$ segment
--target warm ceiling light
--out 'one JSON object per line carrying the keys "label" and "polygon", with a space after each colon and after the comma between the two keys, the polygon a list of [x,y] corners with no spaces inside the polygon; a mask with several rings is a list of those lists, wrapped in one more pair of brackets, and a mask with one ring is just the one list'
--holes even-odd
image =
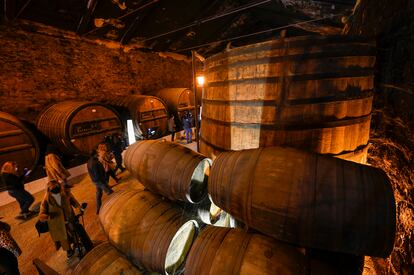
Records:
{"label": "warm ceiling light", "polygon": [[197,81],[197,84],[201,87],[203,87],[205,82],[205,77],[203,76],[198,76],[196,77]]}

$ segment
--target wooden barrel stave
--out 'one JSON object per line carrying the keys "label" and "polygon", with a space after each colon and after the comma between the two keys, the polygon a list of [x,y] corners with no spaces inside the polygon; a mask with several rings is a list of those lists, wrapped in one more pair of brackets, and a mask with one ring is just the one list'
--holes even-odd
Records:
{"label": "wooden barrel stave", "polygon": [[390,253],[393,245],[395,229],[395,205],[393,193],[386,175],[381,170],[337,159],[301,151],[290,148],[270,147],[261,149],[222,153],[214,162],[209,180],[209,192],[215,204],[252,227],[275,238],[304,246],[360,255],[368,255],[384,257]]}
{"label": "wooden barrel stave", "polygon": [[167,105],[158,97],[145,95],[130,95],[132,96],[119,97],[109,103],[120,112],[122,115],[123,120],[125,124],[127,119],[132,119],[135,128],[140,129],[142,137],[148,138],[148,129],[155,129],[159,132],[154,137],[159,137],[166,133],[167,129],[168,115]]}
{"label": "wooden barrel stave", "polygon": [[[147,191],[131,190],[127,190],[114,193],[103,206],[99,216],[104,230],[112,244],[124,254],[128,256],[134,263],[140,265],[149,270],[160,272],[165,272],[166,265],[166,261],[169,252],[169,248],[174,237],[184,225],[189,224],[192,231],[198,226],[195,222],[186,218],[179,209],[168,203],[157,196]],[[181,263],[179,262],[175,264],[174,268],[178,268]],[[185,258],[186,250],[180,252]],[[183,242],[193,241],[190,239]]]}
{"label": "wooden barrel stave", "polygon": [[32,170],[35,168],[39,158],[39,147],[37,139],[33,134],[19,119],[8,113],[0,112],[0,167],[7,161],[15,161],[22,168],[26,167]]}
{"label": "wooden barrel stave", "polygon": [[168,107],[169,113],[174,114],[179,119],[183,116],[185,111],[194,112],[194,95],[193,91],[187,88],[167,88],[155,91],[154,91],[149,94],[161,98],[165,102]]}
{"label": "wooden barrel stave", "polygon": [[[366,93],[368,91],[372,91],[374,87],[373,76],[355,76],[353,77],[341,77],[321,79],[314,79],[303,81],[297,81],[289,83],[289,90],[285,92],[286,100],[315,99],[315,100],[327,98],[344,98]],[[279,96],[279,92],[281,89],[281,83],[268,79],[251,79],[237,82],[223,82],[209,83],[204,95],[203,99],[212,100],[228,100],[232,101],[239,100],[276,100]],[[243,91],[250,91],[244,94]]]}
{"label": "wooden barrel stave", "polygon": [[[207,81],[207,88],[203,98],[203,122],[201,128],[201,137],[207,143],[223,150],[237,150],[276,145],[286,145],[301,148],[324,154],[338,154],[352,151],[367,144],[369,132],[369,116],[371,112],[373,88],[373,68],[375,61],[375,45],[360,38],[326,37],[304,37],[283,39],[236,48],[209,58],[206,63]],[[201,152],[206,154],[205,146],[201,146]],[[347,120],[346,125],[340,125],[342,120]]]}
{"label": "wooden barrel stave", "polygon": [[122,125],[116,113],[107,106],[99,103],[87,102],[66,101],[52,105],[41,113],[38,118],[36,124],[37,128],[50,139],[53,143],[57,145],[61,151],[70,154],[76,154],[89,155],[92,150],[103,140],[105,136],[113,133],[122,131]]}
{"label": "wooden barrel stave", "polygon": [[[202,135],[201,139],[223,150],[236,150],[249,149],[268,146],[279,145],[292,146],[325,154],[338,154],[343,152],[355,150],[361,145],[367,144],[369,138],[370,122],[370,116],[360,118],[344,120],[325,123],[325,127],[316,127],[307,130],[304,125],[291,125],[292,129],[283,129],[282,125],[279,130],[275,127],[257,124],[233,124],[229,123],[219,124],[218,121],[212,121],[209,119],[203,119],[202,127],[201,131]],[[338,126],[328,126],[338,124]]]}
{"label": "wooden barrel stave", "polygon": [[191,249],[186,263],[185,274],[280,274],[305,274],[306,266],[305,257],[295,248],[272,239],[268,237],[257,234],[246,233],[245,231],[235,229],[211,227],[209,226],[203,230]]}
{"label": "wooden barrel stave", "polygon": [[280,109],[280,114],[278,114],[279,108],[274,105],[274,101],[220,101],[204,100],[203,112],[209,113],[207,119],[220,121],[224,123],[261,124],[270,125],[277,124],[281,122],[294,122],[298,124],[324,122],[339,120],[347,118],[357,118],[371,114],[373,96],[358,99],[351,99],[339,101],[304,104],[289,104]]}
{"label": "wooden barrel stave", "polygon": [[193,203],[201,201],[206,196],[206,186],[209,172],[210,160],[203,156],[183,146],[174,143],[163,141],[140,141],[132,145],[127,149],[125,157],[125,165],[132,175],[138,179],[141,183],[154,192],[162,195],[172,200],[188,201]]}
{"label": "wooden barrel stave", "polygon": [[129,262],[126,258],[107,242],[98,245],[85,256],[78,264],[73,272],[74,275],[79,274],[91,275],[98,274],[106,275],[115,274],[141,274],[141,272]]}

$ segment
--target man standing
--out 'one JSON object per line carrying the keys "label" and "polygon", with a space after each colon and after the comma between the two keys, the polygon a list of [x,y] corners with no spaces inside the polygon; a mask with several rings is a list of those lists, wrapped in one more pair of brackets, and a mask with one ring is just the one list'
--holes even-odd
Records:
{"label": "man standing", "polygon": [[188,111],[184,114],[183,121],[182,120],[184,130],[186,135],[187,144],[191,143],[192,141],[192,117]]}
{"label": "man standing", "polygon": [[171,134],[171,142],[175,141],[174,140],[175,133],[176,127],[174,115],[171,114],[171,115],[168,121],[168,130]]}
{"label": "man standing", "polygon": [[97,206],[96,214],[99,214],[99,212],[102,202],[102,191],[103,191],[108,195],[112,194],[113,190],[109,187],[108,182],[109,177],[108,179],[104,166],[102,164],[99,160],[96,152],[94,151],[91,156],[89,160],[88,159],[87,167],[89,175],[93,183],[95,184],[96,188],[96,208]]}

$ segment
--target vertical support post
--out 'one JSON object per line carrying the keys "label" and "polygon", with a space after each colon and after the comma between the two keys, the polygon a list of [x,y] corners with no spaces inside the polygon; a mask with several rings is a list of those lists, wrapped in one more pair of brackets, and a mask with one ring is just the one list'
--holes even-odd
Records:
{"label": "vertical support post", "polygon": [[3,5],[4,12],[3,16],[4,20],[10,22],[14,20],[16,13],[16,4],[15,0],[4,0]]}
{"label": "vertical support post", "polygon": [[193,91],[194,95],[195,113],[194,117],[195,123],[195,134],[196,138],[197,152],[199,152],[199,130],[198,113],[197,94],[196,70],[195,56],[195,52],[193,51],[191,51],[192,57],[192,63],[193,83]]}

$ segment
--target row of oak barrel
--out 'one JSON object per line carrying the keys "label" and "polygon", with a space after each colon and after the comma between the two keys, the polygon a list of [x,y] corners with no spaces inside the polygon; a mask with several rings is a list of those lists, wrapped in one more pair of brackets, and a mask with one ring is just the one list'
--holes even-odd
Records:
{"label": "row of oak barrel", "polygon": [[[368,166],[285,147],[272,147],[221,153],[212,164],[209,159],[183,146],[165,141],[140,141],[130,146],[126,151],[125,164],[128,169],[149,191],[131,189],[118,192],[109,198],[103,206],[99,218],[111,244],[135,265],[151,271],[172,274],[184,267],[185,274],[275,274],[276,270],[283,274],[337,274],[335,267],[313,255],[311,251],[327,251],[357,255],[384,257],[389,255],[393,247],[395,232],[395,201],[389,181],[382,170]],[[190,213],[177,206],[177,202],[193,203],[195,207],[208,194],[214,203],[253,230],[247,232],[239,229],[223,228],[208,226],[203,229]],[[96,262],[93,251],[82,262],[77,270],[85,267],[84,261]],[[306,248],[304,253],[299,247]],[[96,261],[97,269],[101,265]]]}
{"label": "row of oak barrel", "polygon": [[106,135],[110,135],[116,132],[123,132],[126,128],[126,119],[132,119],[135,129],[141,132],[136,134],[140,136],[145,135],[149,129],[157,129],[160,134],[166,134],[168,114],[173,114],[179,119],[185,112],[194,110],[194,100],[192,91],[185,88],[169,88],[159,90],[152,93],[153,95],[134,95],[117,98],[104,104],[96,102],[76,101],[69,101],[59,102],[48,107],[39,114],[36,124],[36,129],[31,129],[30,125],[25,124],[11,114],[0,112],[0,166],[6,161],[16,161],[20,167],[26,167],[33,170],[38,162],[42,149],[39,144],[46,142],[54,143],[62,152],[68,155],[87,155],[103,140]]}

